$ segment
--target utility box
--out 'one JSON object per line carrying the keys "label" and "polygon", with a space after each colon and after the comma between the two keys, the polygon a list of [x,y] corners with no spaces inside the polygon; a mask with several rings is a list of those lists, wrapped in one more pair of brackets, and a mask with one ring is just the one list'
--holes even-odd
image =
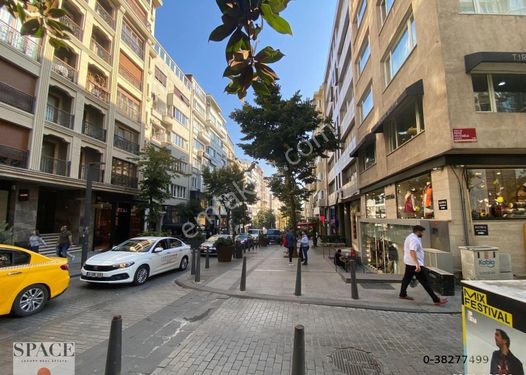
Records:
{"label": "utility box", "polygon": [[461,255],[462,271],[463,279],[468,280],[496,280],[500,278],[500,265],[499,248],[488,246],[462,246],[459,247]]}
{"label": "utility box", "polygon": [[500,271],[499,280],[512,280],[513,278],[512,265],[511,254],[502,252],[499,252]]}

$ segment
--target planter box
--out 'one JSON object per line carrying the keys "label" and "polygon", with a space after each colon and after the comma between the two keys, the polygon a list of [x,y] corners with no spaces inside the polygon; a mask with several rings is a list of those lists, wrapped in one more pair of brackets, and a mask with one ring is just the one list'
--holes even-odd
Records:
{"label": "planter box", "polygon": [[221,245],[217,247],[217,256],[218,262],[231,262],[234,251],[234,246],[221,246]]}

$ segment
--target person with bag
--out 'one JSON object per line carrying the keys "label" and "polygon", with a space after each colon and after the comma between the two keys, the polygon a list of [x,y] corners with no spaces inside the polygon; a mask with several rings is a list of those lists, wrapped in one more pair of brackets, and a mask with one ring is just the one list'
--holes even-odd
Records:
{"label": "person with bag", "polygon": [[39,253],[39,249],[40,245],[46,246],[47,245],[40,235],[38,230],[36,229],[34,230],[33,230],[32,234],[29,238],[29,243],[31,251],[38,253]]}
{"label": "person with bag", "polygon": [[69,248],[72,244],[72,234],[68,229],[66,225],[61,226],[61,233],[60,231],[59,236],[57,248],[57,255],[60,257],[67,258],[69,255],[71,258],[71,262],[73,262],[75,258],[75,256],[71,254],[68,254],[68,250]]}
{"label": "person with bag", "polygon": [[300,241],[300,252],[302,256],[303,261],[303,265],[308,265],[308,253],[307,255],[309,248],[309,239],[305,231],[302,232],[302,237]]}
{"label": "person with bag", "polygon": [[288,251],[289,261],[289,265],[292,266],[292,259],[295,246],[296,242],[296,237],[294,232],[292,228],[289,228],[286,235],[286,240]]}

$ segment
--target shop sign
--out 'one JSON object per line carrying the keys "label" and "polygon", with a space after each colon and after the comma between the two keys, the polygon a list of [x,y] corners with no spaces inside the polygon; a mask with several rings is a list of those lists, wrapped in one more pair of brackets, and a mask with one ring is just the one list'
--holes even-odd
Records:
{"label": "shop sign", "polygon": [[27,189],[20,189],[19,192],[18,197],[19,201],[28,201],[30,197],[29,190]]}
{"label": "shop sign", "polygon": [[474,227],[474,231],[476,236],[487,236],[489,235],[488,230],[488,225],[484,224],[475,224]]}
{"label": "shop sign", "polygon": [[454,128],[453,131],[453,138],[455,143],[472,142],[477,142],[477,139],[476,128]]}
{"label": "shop sign", "polygon": [[441,199],[443,200],[438,200],[438,207],[440,211],[447,210],[448,208],[447,200],[445,199]]}
{"label": "shop sign", "polygon": [[13,375],[42,374],[65,375],[74,375],[75,371],[75,342],[13,342]]}

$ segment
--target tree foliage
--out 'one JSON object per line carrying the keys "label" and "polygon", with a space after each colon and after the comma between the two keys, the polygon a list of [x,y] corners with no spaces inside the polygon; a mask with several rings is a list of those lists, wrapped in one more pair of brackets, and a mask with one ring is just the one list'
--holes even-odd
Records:
{"label": "tree foliage", "polygon": [[191,199],[184,203],[175,206],[176,214],[180,217],[183,222],[190,222],[196,225],[197,221],[196,218],[203,210],[202,206],[200,201],[195,199]]}
{"label": "tree foliage", "polygon": [[242,203],[233,209],[231,214],[232,216],[231,221],[232,219],[232,224],[234,227],[240,225],[244,227],[246,225],[251,222],[251,218],[248,214],[248,208],[246,203]]}
{"label": "tree foliage", "polygon": [[253,225],[257,228],[275,228],[276,226],[276,218],[274,212],[270,209],[263,209],[258,212],[253,220]]}
{"label": "tree foliage", "polygon": [[280,87],[276,85],[270,89],[269,95],[257,94],[255,98],[255,105],[245,104],[242,109],[235,110],[230,117],[240,125],[244,143],[239,144],[246,154],[256,159],[264,159],[278,170],[269,180],[270,189],[278,199],[285,203],[291,223],[295,228],[297,223],[298,213],[302,201],[308,198],[312,192],[306,186],[316,181],[314,173],[317,157],[327,157],[327,152],[339,149],[339,140],[334,132],[330,121],[323,119],[322,115],[314,108],[309,100],[303,100],[300,94],[296,93],[290,99],[283,99],[280,93]]}

